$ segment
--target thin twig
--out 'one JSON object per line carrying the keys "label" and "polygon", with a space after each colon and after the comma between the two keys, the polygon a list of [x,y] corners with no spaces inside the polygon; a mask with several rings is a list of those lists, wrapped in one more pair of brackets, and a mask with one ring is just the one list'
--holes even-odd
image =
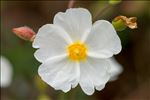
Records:
{"label": "thin twig", "polygon": [[70,0],[68,4],[68,8],[72,8],[74,6],[75,0]]}
{"label": "thin twig", "polygon": [[108,4],[106,6],[102,8],[99,12],[93,19],[93,21],[94,21],[104,14],[106,11],[107,10],[112,6]]}

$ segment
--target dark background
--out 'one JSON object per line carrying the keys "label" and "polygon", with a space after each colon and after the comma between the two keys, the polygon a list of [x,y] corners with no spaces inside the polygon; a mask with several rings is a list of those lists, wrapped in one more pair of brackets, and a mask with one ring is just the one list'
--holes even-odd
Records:
{"label": "dark background", "polygon": [[[4,100],[150,100],[150,1],[123,1],[116,5],[111,5],[106,1],[84,1],[75,1],[73,8],[74,7],[83,7],[88,9],[92,13],[93,17],[97,16],[95,20],[103,19],[111,21],[113,20],[113,18],[119,15],[124,15],[128,17],[137,17],[138,28],[134,30],[128,28],[123,31],[118,33],[121,39],[123,48],[120,54],[115,57],[120,64],[122,65],[124,70],[117,80],[112,82],[107,83],[106,87],[101,91],[96,91],[92,96],[88,96],[84,94],[79,86],[76,88],[65,94],[60,91],[55,91],[52,87],[48,86],[41,81],[38,76],[37,70],[39,65],[40,65],[33,55],[35,49],[32,48],[32,44],[19,38],[12,33],[12,28],[23,26],[25,25],[31,27],[36,33],[43,24],[52,23],[54,15],[58,12],[67,10],[68,5],[68,1],[1,1],[1,55],[5,56],[9,59],[13,66],[13,80],[11,85],[7,88],[1,88],[1,99]],[[102,12],[99,14],[97,13]]]}

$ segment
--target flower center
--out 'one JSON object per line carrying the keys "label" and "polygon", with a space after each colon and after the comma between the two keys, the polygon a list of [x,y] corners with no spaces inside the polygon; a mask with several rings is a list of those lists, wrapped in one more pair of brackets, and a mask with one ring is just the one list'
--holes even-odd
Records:
{"label": "flower center", "polygon": [[70,59],[75,61],[84,60],[87,56],[87,47],[85,46],[86,45],[80,42],[76,42],[68,46],[67,51],[68,49],[68,55]]}

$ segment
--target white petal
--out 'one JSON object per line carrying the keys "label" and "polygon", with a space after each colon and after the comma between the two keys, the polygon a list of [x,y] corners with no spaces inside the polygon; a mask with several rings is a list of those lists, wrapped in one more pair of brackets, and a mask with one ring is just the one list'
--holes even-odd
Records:
{"label": "white petal", "polygon": [[59,26],[63,28],[67,33],[68,31],[68,33],[74,41],[76,41],[80,40],[83,35],[89,33],[91,29],[92,25],[92,20],[90,12],[86,9],[82,8],[69,8],[71,9],[67,9],[65,13],[61,12],[57,13],[54,18],[54,22],[53,22],[54,24]]}
{"label": "white petal", "polygon": [[114,28],[110,22],[103,20],[98,20],[100,21],[96,21],[93,26],[90,33],[86,37],[88,38],[86,38],[85,42],[88,46],[89,52],[89,56],[100,58],[108,58],[110,57],[114,54],[118,54],[121,50],[121,42]]}
{"label": "white petal", "polygon": [[34,54],[38,61],[42,62],[46,61],[49,57],[53,57],[58,55],[66,53],[66,45],[67,47],[69,43],[73,43],[72,42],[70,38],[64,30],[57,26],[51,24],[47,24],[43,26],[39,29],[39,30],[34,40],[33,45],[34,48],[40,48],[34,53],[36,54]]}
{"label": "white petal", "polygon": [[94,93],[94,87],[96,87],[96,89],[101,90],[99,89],[103,89],[106,83],[109,79],[110,78],[110,74],[108,73],[109,69],[110,66],[108,61],[104,59],[88,58],[87,60],[80,63],[80,72],[81,70],[80,75],[81,76],[80,79],[79,85],[80,83],[81,87],[86,94],[90,95]]}
{"label": "white petal", "polygon": [[76,66],[77,68],[76,69],[78,73],[77,76],[78,74],[77,79],[77,80],[72,83],[72,88],[74,88],[78,85],[80,77],[80,67],[79,62],[76,62]]}
{"label": "white petal", "polygon": [[[85,94],[86,93],[88,95],[92,95],[94,92],[95,91],[94,86],[92,82],[89,77],[81,75],[81,79],[79,84],[80,84],[81,87]],[[82,74],[83,74],[83,73],[82,72]]]}
{"label": "white petal", "polygon": [[123,67],[116,61],[114,57],[110,58],[109,61],[111,66],[109,72],[111,75],[110,81],[113,81],[117,79],[119,74],[122,73],[123,69]]}
{"label": "white petal", "polygon": [[1,56],[1,77],[0,75],[1,79],[0,81],[1,87],[5,87],[4,88],[9,86],[11,84],[12,78],[12,65],[11,64],[5,57]]}
{"label": "white petal", "polygon": [[61,90],[65,92],[68,92],[71,88],[71,87],[74,83],[78,83],[80,75],[80,70],[78,64],[74,62],[68,60],[67,55],[62,55],[54,58],[49,59],[40,66],[38,72],[42,79],[48,84],[57,90]]}
{"label": "white petal", "polygon": [[96,86],[96,90],[101,91],[103,88],[104,90],[105,84],[101,84],[103,85]]}

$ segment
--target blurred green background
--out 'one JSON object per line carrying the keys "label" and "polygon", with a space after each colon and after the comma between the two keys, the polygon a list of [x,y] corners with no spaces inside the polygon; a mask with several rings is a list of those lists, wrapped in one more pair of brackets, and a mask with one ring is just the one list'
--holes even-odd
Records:
{"label": "blurred green background", "polygon": [[101,91],[96,91],[92,96],[88,96],[84,94],[79,86],[66,94],[60,91],[56,91],[52,88],[43,83],[38,76],[37,70],[40,63],[34,58],[33,54],[35,50],[32,47],[32,43],[22,40],[12,33],[12,28],[23,26],[25,25],[30,27],[37,32],[39,28],[43,25],[48,23],[52,23],[54,15],[58,12],[67,10],[68,5],[68,1],[61,1],[55,0],[57,1],[1,1],[1,54],[9,59],[13,66],[13,80],[11,84],[8,88],[1,88],[1,100],[150,100],[150,38],[150,1],[122,1],[118,4],[114,5],[109,4],[108,1],[84,1],[75,1],[73,8],[74,7],[83,7],[88,9],[92,14],[95,19],[96,15],[96,20],[103,19],[107,20],[112,21],[115,16],[124,15],[128,17],[137,17],[138,28],[134,30],[128,29],[118,33],[121,39],[123,48],[121,53],[116,56],[115,57],[119,63],[123,66],[124,70],[117,80],[112,82],[107,83],[105,88]]}

